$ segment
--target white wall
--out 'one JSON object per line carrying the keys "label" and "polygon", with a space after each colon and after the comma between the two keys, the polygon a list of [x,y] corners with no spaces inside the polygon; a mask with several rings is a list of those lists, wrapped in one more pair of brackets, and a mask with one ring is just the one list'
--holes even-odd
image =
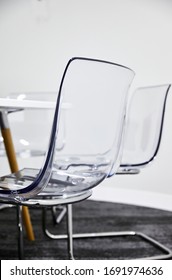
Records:
{"label": "white wall", "polygon": [[[94,57],[109,60],[126,65],[136,71],[136,77],[132,87],[165,83],[172,82],[172,40],[171,36],[172,30],[172,2],[167,0],[73,0],[0,0],[0,97],[6,95],[10,92],[37,91],[56,91],[64,67],[68,59],[73,56],[83,56]],[[113,186],[123,190],[127,188],[147,191],[148,190],[172,195],[172,189],[171,185],[172,179],[171,173],[172,137],[172,91],[168,99],[162,145],[157,159],[151,167],[144,170],[139,176],[127,177],[117,176],[104,182],[109,186]]]}

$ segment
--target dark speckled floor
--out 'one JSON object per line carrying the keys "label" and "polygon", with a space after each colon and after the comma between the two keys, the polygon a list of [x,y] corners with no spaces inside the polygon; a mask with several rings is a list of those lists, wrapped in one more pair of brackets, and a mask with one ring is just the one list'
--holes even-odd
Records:
{"label": "dark speckled floor", "polygon": [[[154,209],[123,204],[86,200],[73,206],[74,228],[74,232],[87,232],[103,230],[110,231],[115,230],[117,231],[134,230],[143,232],[163,243],[163,244],[172,249],[172,212]],[[128,259],[148,256],[159,253],[155,248],[135,237],[131,238],[114,238],[102,238],[79,240],[74,240],[74,249],[75,259]],[[41,215],[42,213],[40,209],[30,209],[31,216],[36,238],[34,242],[28,241],[24,231],[25,259],[67,259],[66,241],[51,240],[44,236],[41,225]],[[0,259],[17,259],[17,242],[16,219],[16,212],[14,207],[12,208],[5,209],[0,212]],[[58,226],[54,227],[50,210],[48,211],[49,222],[49,226],[55,234],[65,230],[65,220]]]}

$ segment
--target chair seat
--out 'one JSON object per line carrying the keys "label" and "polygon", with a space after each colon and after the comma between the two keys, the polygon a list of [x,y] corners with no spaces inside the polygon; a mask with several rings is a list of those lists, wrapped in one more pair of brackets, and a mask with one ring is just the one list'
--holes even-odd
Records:
{"label": "chair seat", "polygon": [[[90,196],[91,196],[92,192],[91,190],[81,191],[70,193],[69,194],[61,192],[55,191],[55,189],[58,190],[58,184],[60,190],[60,185],[62,182],[58,177],[56,172],[52,172],[52,175],[48,185],[45,190],[44,190],[37,195],[32,198],[25,200],[21,200],[11,198],[11,203],[14,204],[18,204],[29,206],[52,206],[64,204],[73,203],[84,200]],[[1,189],[7,189],[12,191],[15,190],[19,190],[24,187],[31,183],[36,177],[39,171],[39,169],[28,168],[24,168],[18,172],[1,177],[0,180]],[[1,202],[5,203],[6,200],[9,204],[9,197],[5,198],[5,197],[0,199]],[[73,185],[69,182],[66,182],[66,186],[70,184]],[[63,183],[64,185],[64,180]]]}
{"label": "chair seat", "polygon": [[116,174],[119,175],[134,175],[135,174],[136,175],[140,173],[140,172],[139,168],[130,167],[132,168],[128,167],[130,168],[124,167],[120,167],[117,172]]}
{"label": "chair seat", "polygon": [[45,195],[43,196],[39,195],[35,197],[37,198],[30,199],[23,202],[22,201],[22,205],[29,206],[36,206],[34,207],[40,206],[44,207],[44,206],[48,207],[49,206],[63,205],[76,203],[86,199],[91,196],[92,192],[93,191],[89,190],[87,191],[82,192],[84,193],[79,193],[73,194],[69,196],[65,197],[66,196],[58,196],[52,197],[52,196],[48,198],[47,196],[45,200]]}

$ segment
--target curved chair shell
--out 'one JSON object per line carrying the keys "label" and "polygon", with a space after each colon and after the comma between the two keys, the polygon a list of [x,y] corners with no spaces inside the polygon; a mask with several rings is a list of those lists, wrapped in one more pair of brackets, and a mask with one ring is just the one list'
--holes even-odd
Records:
{"label": "curved chair shell", "polygon": [[[120,163],[120,149],[126,113],[127,93],[134,76],[134,72],[130,69],[121,65],[101,60],[79,57],[75,57],[68,62],[63,74],[57,97],[46,153],[41,166],[35,169],[26,167],[19,171],[0,178],[0,201],[4,203],[12,203],[18,205],[46,206],[62,204],[64,202],[70,209],[70,204],[87,198],[91,194],[90,190],[102,182],[109,174],[112,168],[117,169]],[[64,103],[70,105],[65,115],[65,144],[62,150],[57,148],[62,111]],[[69,235],[69,252],[70,258],[73,258],[72,247],[72,239],[71,220],[68,218]],[[6,110],[10,112],[10,104]],[[113,129],[111,128],[110,123],[113,123]],[[38,131],[34,132],[33,139]],[[22,110],[22,101],[20,101]],[[18,217],[21,216],[19,211]]]}

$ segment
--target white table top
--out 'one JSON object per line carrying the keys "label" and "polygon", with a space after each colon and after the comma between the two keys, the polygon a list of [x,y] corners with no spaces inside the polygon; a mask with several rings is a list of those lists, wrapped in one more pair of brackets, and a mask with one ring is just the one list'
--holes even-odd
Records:
{"label": "white table top", "polygon": [[[54,109],[56,104],[55,102],[47,101],[29,100],[20,100],[8,98],[0,98],[0,110],[6,110],[21,109]],[[61,106],[64,107],[66,106]]]}
{"label": "white table top", "polygon": [[[22,100],[7,98],[0,98],[0,110],[8,111],[22,109],[55,109],[56,103],[55,101],[50,101],[26,100]],[[61,108],[63,109],[67,109],[71,108],[71,104],[67,103],[62,103]]]}

